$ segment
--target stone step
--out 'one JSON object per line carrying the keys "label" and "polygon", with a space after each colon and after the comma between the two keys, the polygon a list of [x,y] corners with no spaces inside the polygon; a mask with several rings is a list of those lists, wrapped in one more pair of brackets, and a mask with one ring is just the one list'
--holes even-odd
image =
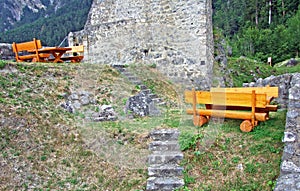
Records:
{"label": "stone step", "polygon": [[180,151],[180,147],[178,143],[178,141],[154,141],[149,144],[149,150],[152,151]]}
{"label": "stone step", "polygon": [[166,106],[166,102],[160,102],[155,104],[158,106]]}
{"label": "stone step", "polygon": [[169,165],[152,165],[148,167],[148,175],[151,177],[178,177],[182,176],[183,172],[183,167],[182,167],[178,165],[171,165],[167,164]]}
{"label": "stone step", "polygon": [[128,80],[131,81],[137,81],[139,79],[137,77],[133,76],[127,76]]}
{"label": "stone step", "polygon": [[114,68],[117,70],[121,73],[125,72],[127,70],[124,68]]}
{"label": "stone step", "polygon": [[156,94],[150,93],[152,94],[147,95],[152,99],[158,98],[158,95]]}
{"label": "stone step", "polygon": [[184,180],[179,178],[174,178],[168,177],[169,178],[158,177],[160,178],[154,177],[150,177],[147,182],[147,186],[146,190],[152,190],[152,191],[156,190],[163,191],[169,191],[174,190],[183,186],[184,186]]}
{"label": "stone step", "polygon": [[160,98],[153,98],[152,101],[156,104],[162,103],[164,101]]}
{"label": "stone step", "polygon": [[125,70],[125,71],[122,72],[122,76],[123,75],[127,77],[133,76],[131,73]]}
{"label": "stone step", "polygon": [[139,80],[134,80],[136,81],[131,81],[131,83],[137,85],[141,85],[143,83]]}
{"label": "stone step", "polygon": [[160,129],[156,130],[155,130],[150,133],[150,137],[155,141],[177,141],[180,133],[179,132],[178,130],[172,129],[163,129],[159,130]]}
{"label": "stone step", "polygon": [[126,68],[126,65],[124,64],[112,64],[111,66],[114,68]]}
{"label": "stone step", "polygon": [[143,85],[140,85],[140,89],[143,90],[148,89],[147,86]]}
{"label": "stone step", "polygon": [[179,164],[179,163],[183,158],[183,154],[180,152],[161,152],[155,151],[150,155],[148,157],[148,163],[149,165],[158,164],[156,165],[163,164]]}
{"label": "stone step", "polygon": [[145,95],[151,94],[151,90],[149,89],[144,89],[140,91],[142,92],[141,93]]}

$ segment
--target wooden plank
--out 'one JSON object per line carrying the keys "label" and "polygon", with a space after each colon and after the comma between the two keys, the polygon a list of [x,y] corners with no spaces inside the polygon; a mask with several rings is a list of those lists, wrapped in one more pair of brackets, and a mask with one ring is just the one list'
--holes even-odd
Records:
{"label": "wooden plank", "polygon": [[[235,119],[251,120],[252,118],[252,113],[250,112],[240,111],[226,110],[222,110],[204,109],[197,109],[196,111],[198,115],[205,116],[221,117]],[[267,114],[265,113],[255,113],[254,116],[255,116],[255,120],[260,121],[266,121],[267,119]],[[188,109],[186,110],[187,114],[193,114],[193,109]]]}
{"label": "wooden plank", "polygon": [[[223,106],[235,106],[248,107],[252,107],[251,101],[252,99],[252,93],[244,93],[224,92],[212,92],[200,91],[196,91],[196,96],[197,104],[207,104]],[[267,104],[267,101],[266,94],[255,94],[255,107],[260,108],[265,108]],[[193,103],[193,92],[191,91],[185,91],[185,102],[188,103]]]}
{"label": "wooden plank", "polygon": [[[13,42],[12,47],[15,54],[16,61],[20,62],[23,61],[29,60],[31,59],[35,61],[40,61],[40,57],[45,58],[49,57],[51,55],[45,55],[47,54],[41,55],[39,55],[37,50],[42,47],[41,42],[40,40],[36,40],[34,37],[33,41],[25,42],[21,43],[17,43]],[[19,52],[29,51],[33,50],[35,51],[31,51],[35,53],[36,54],[32,54],[19,56]]]}
{"label": "wooden plank", "polygon": [[211,88],[210,91],[213,92],[225,92],[242,93],[251,93],[254,89],[257,94],[267,94],[268,96],[277,97],[278,97],[278,87],[271,87],[267,86],[265,87],[242,87],[224,88]]}
{"label": "wooden plank", "polygon": [[211,88],[210,91],[213,92],[224,92],[241,93],[251,93],[252,90],[256,90],[254,91],[258,94],[265,94],[267,95],[267,99],[268,103],[269,104],[273,98],[277,98],[279,95],[278,96],[279,88],[277,87],[273,87],[267,86],[265,87],[242,87],[224,88]]}
{"label": "wooden plank", "polygon": [[67,48],[72,48],[72,50],[65,52],[68,53],[80,52],[84,52],[84,46],[82,45],[78,46],[71,46]]}
{"label": "wooden plank", "polygon": [[251,108],[252,106],[251,113],[251,122],[254,127],[255,125],[255,114],[256,100],[256,94],[255,90],[252,90],[252,93],[251,106],[252,104]]}
{"label": "wooden plank", "polygon": [[[208,105],[208,103],[206,108],[209,109],[226,110],[235,110],[246,111],[250,111],[250,108],[249,107],[233,106],[224,106],[212,105]],[[256,108],[257,110],[264,111],[274,111],[274,112],[278,110],[278,106],[276,105],[266,105],[266,108]]]}

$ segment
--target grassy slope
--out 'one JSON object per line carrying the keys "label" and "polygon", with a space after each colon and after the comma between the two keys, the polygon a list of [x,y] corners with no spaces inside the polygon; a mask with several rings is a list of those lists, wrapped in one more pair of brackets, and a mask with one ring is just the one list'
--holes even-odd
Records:
{"label": "grassy slope", "polygon": [[[1,163],[0,186],[1,190],[33,188],[75,190],[144,190],[147,177],[146,162],[148,140],[148,133],[151,129],[164,127],[171,128],[179,128],[182,133],[180,141],[185,155],[183,163],[185,171],[186,190],[271,190],[279,173],[279,166],[283,144],[281,142],[284,126],[285,112],[281,111],[271,116],[271,120],[261,124],[252,132],[247,134],[239,132],[239,120],[217,120],[209,126],[200,129],[194,128],[190,116],[183,114],[185,106],[181,99],[183,88],[172,84],[152,68],[132,66],[131,70],[136,71],[144,77],[146,84],[167,101],[168,107],[161,117],[151,117],[132,119],[127,119],[123,111],[123,107],[128,97],[136,92],[136,87],[125,80],[113,69],[108,66],[98,66],[85,64],[77,65],[62,64],[58,65],[40,64],[8,64],[1,62],[0,67],[6,65],[0,74],[0,102],[1,148],[0,159]],[[84,90],[94,93],[98,103],[111,103],[119,114],[119,121],[100,123],[87,123],[84,119],[84,114],[79,112],[74,115],[65,112],[58,106],[63,100],[62,94],[80,90]]]}
{"label": "grassy slope", "polygon": [[291,73],[300,72],[300,66],[299,64],[293,67],[288,67],[282,66],[278,67],[278,64],[273,67],[270,66],[266,63],[262,63],[246,58],[230,58],[228,64],[228,69],[230,72],[230,78],[232,78],[234,83],[234,86],[238,86],[236,87],[242,86],[242,83],[247,83],[252,82],[256,79],[261,78],[265,78],[272,75],[277,76],[275,75],[280,75],[286,73]]}

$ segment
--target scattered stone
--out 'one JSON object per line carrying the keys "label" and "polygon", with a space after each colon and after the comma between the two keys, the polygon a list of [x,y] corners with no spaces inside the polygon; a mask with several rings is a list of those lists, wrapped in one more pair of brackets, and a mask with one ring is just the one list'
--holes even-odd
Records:
{"label": "scattered stone", "polygon": [[283,142],[287,143],[285,142],[294,142],[296,139],[296,135],[294,133],[290,132],[284,132],[284,135]]}
{"label": "scattered stone", "polygon": [[296,61],[295,58],[291,58],[286,64],[287,67],[292,67],[297,65],[298,63],[297,59]]}
{"label": "scattered stone", "polygon": [[117,120],[117,113],[116,113],[111,105],[106,105],[96,106],[96,102],[91,93],[84,91],[82,91],[78,93],[73,93],[69,96],[65,95],[64,96],[66,100],[65,102],[60,104],[60,106],[64,108],[67,111],[71,113],[75,113],[78,111],[80,111],[83,106],[93,105],[97,107],[97,111],[98,112],[90,111],[91,110],[84,112],[89,116],[86,118],[96,122],[105,121],[113,121]]}

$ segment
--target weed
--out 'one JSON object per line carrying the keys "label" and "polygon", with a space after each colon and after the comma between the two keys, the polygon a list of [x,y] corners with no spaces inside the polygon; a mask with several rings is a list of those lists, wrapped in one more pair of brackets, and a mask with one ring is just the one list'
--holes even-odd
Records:
{"label": "weed", "polygon": [[4,69],[7,64],[7,62],[3,60],[0,60],[0,69]]}
{"label": "weed", "polygon": [[196,134],[196,135],[189,133],[182,133],[179,138],[179,142],[181,150],[183,151],[191,149],[194,150],[196,149],[198,144],[199,144],[199,142],[203,136],[202,134]]}

